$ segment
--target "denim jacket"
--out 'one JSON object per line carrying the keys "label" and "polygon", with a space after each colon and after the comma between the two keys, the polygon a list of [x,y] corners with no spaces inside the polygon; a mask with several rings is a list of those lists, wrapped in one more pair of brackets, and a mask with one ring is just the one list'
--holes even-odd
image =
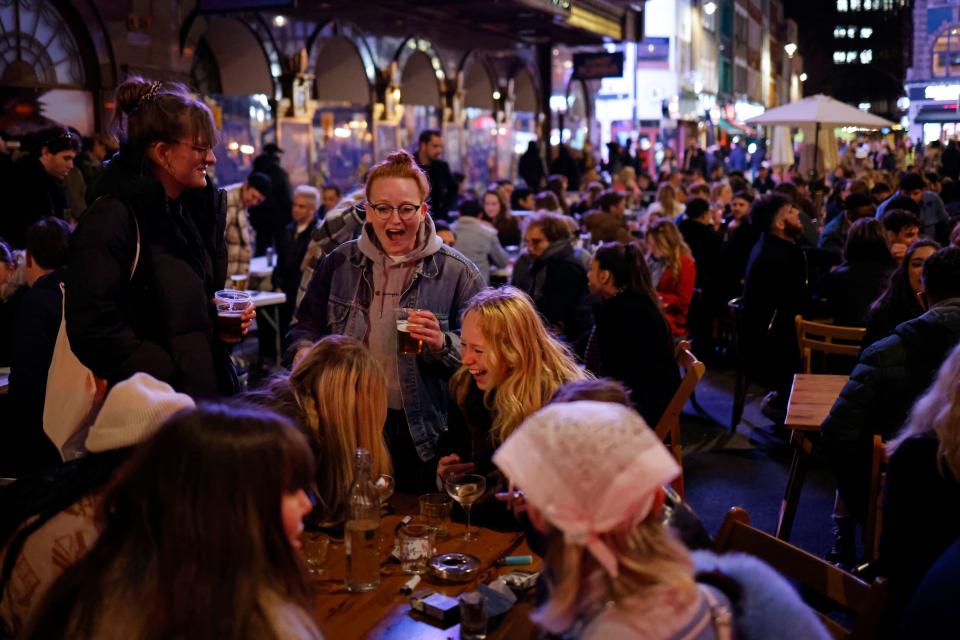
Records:
{"label": "denim jacket", "polygon": [[[444,350],[437,352],[426,351],[419,356],[399,356],[396,374],[400,382],[403,407],[414,444],[421,459],[426,461],[434,457],[437,438],[446,427],[448,398],[447,381],[461,363],[459,348],[460,315],[465,303],[484,286],[478,268],[458,252],[444,245],[438,252],[420,260],[411,282],[401,295],[400,306],[430,310],[435,314],[446,336]],[[325,256],[319,265],[299,308],[296,324],[290,329],[294,338],[314,341],[328,334],[343,334],[365,342],[368,330],[373,264],[361,251],[357,241],[350,241]]]}

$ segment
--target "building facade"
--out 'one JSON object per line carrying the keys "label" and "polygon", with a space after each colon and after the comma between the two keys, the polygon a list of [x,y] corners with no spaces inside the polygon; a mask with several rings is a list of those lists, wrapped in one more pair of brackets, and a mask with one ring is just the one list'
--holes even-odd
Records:
{"label": "building facade", "polygon": [[912,139],[927,143],[937,140],[947,140],[960,136],[960,42],[960,3],[956,0],[915,0],[913,11],[913,36],[912,66],[907,70],[906,87],[909,107],[908,122]]}

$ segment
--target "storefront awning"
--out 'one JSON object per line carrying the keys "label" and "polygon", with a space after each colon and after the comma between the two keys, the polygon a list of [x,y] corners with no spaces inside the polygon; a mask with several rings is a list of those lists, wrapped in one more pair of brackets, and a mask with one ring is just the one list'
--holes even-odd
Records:
{"label": "storefront awning", "polygon": [[921,107],[921,109],[914,120],[917,123],[937,123],[960,122],[960,113],[957,109],[957,103],[947,103],[943,105],[933,105]]}
{"label": "storefront awning", "polygon": [[719,121],[719,127],[730,135],[738,135],[754,137],[756,136],[756,132],[748,126],[722,118]]}

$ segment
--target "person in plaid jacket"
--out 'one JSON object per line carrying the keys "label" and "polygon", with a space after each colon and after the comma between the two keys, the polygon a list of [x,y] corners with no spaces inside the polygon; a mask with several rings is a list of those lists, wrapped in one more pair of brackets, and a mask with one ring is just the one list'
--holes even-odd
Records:
{"label": "person in plaid jacket", "polygon": [[255,236],[249,221],[247,209],[262,203],[272,189],[271,179],[263,173],[252,172],[244,183],[238,183],[224,187],[227,194],[227,213],[225,235],[228,257],[227,274],[225,288],[231,288],[231,275],[248,275],[251,256],[254,248]]}

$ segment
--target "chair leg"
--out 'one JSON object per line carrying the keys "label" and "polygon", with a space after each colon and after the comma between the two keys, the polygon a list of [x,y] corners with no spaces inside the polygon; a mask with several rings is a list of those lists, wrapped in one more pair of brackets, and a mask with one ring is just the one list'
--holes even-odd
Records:
{"label": "chair leg", "polygon": [[742,373],[737,372],[735,376],[734,402],[731,420],[730,428],[732,432],[736,432],[737,427],[740,423],[745,403],[746,392],[749,385]]}

